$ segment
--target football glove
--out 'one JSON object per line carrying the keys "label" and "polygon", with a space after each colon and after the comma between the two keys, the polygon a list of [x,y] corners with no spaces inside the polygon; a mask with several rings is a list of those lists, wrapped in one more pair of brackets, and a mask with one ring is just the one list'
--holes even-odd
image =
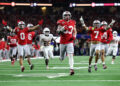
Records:
{"label": "football glove", "polygon": [[38,24],[41,26],[43,24],[43,20],[42,18],[39,22],[38,20]]}

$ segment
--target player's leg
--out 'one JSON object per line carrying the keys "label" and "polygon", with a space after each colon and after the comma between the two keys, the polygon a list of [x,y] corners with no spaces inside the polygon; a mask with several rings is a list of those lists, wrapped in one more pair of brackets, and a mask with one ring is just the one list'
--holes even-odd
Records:
{"label": "player's leg", "polygon": [[88,72],[91,72],[91,68],[92,66],[91,65],[94,54],[95,48],[96,47],[92,44],[91,43],[90,50],[90,54],[89,61]]}
{"label": "player's leg", "polygon": [[31,61],[30,56],[31,58],[30,46],[31,45],[24,45],[25,55],[25,56],[27,59],[27,61],[30,67],[30,71],[31,70],[35,67],[34,66]]}
{"label": "player's leg", "polygon": [[53,48],[52,50],[50,46],[49,49],[48,54],[50,58],[53,58]]}
{"label": "player's leg", "polygon": [[111,46],[108,48],[107,54],[106,52],[106,56],[110,55],[111,53],[112,55],[112,50],[113,50]]}
{"label": "player's leg", "polygon": [[12,63],[14,66],[15,60],[17,57],[16,58],[17,51],[17,47],[13,47],[12,50],[12,56],[13,60]]}
{"label": "player's leg", "polygon": [[114,64],[114,61],[116,57],[118,50],[118,48],[116,47],[114,48],[113,49],[113,55],[112,53],[113,57],[112,55],[112,60],[111,64]]}
{"label": "player's leg", "polygon": [[24,49],[22,45],[18,45],[18,53],[19,59],[19,63],[21,67],[21,71],[24,72],[24,68],[25,69],[23,65],[23,57]]}
{"label": "player's leg", "polygon": [[2,62],[2,50],[0,50],[0,59]]}
{"label": "player's leg", "polygon": [[13,60],[12,53],[12,48],[10,48],[10,53],[11,65]]}
{"label": "player's leg", "polygon": [[69,43],[68,45],[67,43],[67,49],[66,47],[68,56],[69,61],[70,71],[70,75],[74,75],[74,58],[73,60],[74,48],[73,43]]}
{"label": "player's leg", "polygon": [[43,51],[44,57],[45,59],[46,69],[49,69],[49,65],[48,67],[49,61],[49,56],[48,55],[49,47],[44,46]]}
{"label": "player's leg", "polygon": [[100,49],[101,45],[100,44],[96,44],[95,51],[95,64],[94,67],[96,72],[97,70],[97,64],[99,57],[100,53]]}
{"label": "player's leg", "polygon": [[60,44],[60,58],[59,58],[62,62],[66,56],[66,45],[64,44]]}
{"label": "player's leg", "polygon": [[105,43],[102,47],[101,45],[102,48],[100,52],[101,52],[101,58],[103,66],[103,69],[106,69],[107,67],[105,64],[105,55],[106,45]]}

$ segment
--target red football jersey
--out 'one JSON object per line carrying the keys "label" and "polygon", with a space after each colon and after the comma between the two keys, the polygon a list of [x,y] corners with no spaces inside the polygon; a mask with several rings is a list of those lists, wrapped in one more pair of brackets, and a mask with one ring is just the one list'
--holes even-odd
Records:
{"label": "red football jersey", "polygon": [[26,45],[27,44],[27,40],[28,28],[27,27],[23,29],[21,29],[17,27],[16,26],[15,31],[16,32],[18,39],[18,44],[22,45]]}
{"label": "red football jersey", "polygon": [[100,27],[100,28],[89,27],[89,31],[91,36],[91,41],[101,41],[101,37],[104,30],[104,29]]}
{"label": "red football jersey", "polygon": [[0,43],[0,50],[3,49],[4,51],[6,44],[6,42],[1,40]]}
{"label": "red football jersey", "polygon": [[35,45],[34,43],[33,48],[34,46],[35,50],[39,50],[40,49],[40,45],[39,44]]}
{"label": "red football jersey", "polygon": [[110,43],[113,38],[112,32],[112,28],[109,28],[109,29],[102,33],[101,41],[102,43],[106,43],[106,44]]}
{"label": "red football jersey", "polygon": [[17,36],[16,35],[14,36],[8,36],[7,39],[8,39],[10,44],[9,43],[10,47],[16,47],[17,45]]}
{"label": "red football jersey", "polygon": [[7,51],[8,50],[10,49],[10,45],[7,44],[6,47]]}
{"label": "red football jersey", "polygon": [[60,20],[59,21],[58,19],[57,24],[63,26],[67,26],[68,28],[69,29],[65,31],[63,35],[62,33],[60,36],[60,44],[64,44],[73,43],[73,40],[69,40],[71,39],[73,35],[72,36],[73,32],[74,27],[75,29],[76,22],[73,20],[66,21],[63,19]]}
{"label": "red football jersey", "polygon": [[34,32],[29,32],[27,36],[27,44],[32,44],[33,39],[35,36],[35,32],[33,31]]}

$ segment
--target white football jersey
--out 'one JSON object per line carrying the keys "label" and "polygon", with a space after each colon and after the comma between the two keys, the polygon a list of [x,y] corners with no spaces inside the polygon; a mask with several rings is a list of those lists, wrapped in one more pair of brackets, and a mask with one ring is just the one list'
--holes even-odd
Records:
{"label": "white football jersey", "polygon": [[53,40],[53,35],[51,34],[48,35],[50,36],[45,36],[45,34],[40,34],[40,44],[44,46],[49,46],[51,42],[52,38]]}
{"label": "white football jersey", "polygon": [[120,37],[118,36],[114,37],[113,35],[113,40],[111,41],[110,46],[118,46],[118,42],[120,41]]}

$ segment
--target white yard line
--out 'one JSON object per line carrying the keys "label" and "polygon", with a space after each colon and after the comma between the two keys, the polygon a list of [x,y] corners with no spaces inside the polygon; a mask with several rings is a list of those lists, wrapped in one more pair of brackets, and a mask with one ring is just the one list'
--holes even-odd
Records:
{"label": "white yard line", "polygon": [[15,82],[25,82],[23,83],[28,82],[120,82],[120,80],[10,80],[6,81],[8,80],[2,80],[4,81],[0,80],[0,82],[12,82],[10,83]]}
{"label": "white yard line", "polygon": [[[52,67],[49,69],[70,69],[70,67]],[[74,67],[74,69],[85,69],[89,67],[87,67]]]}

